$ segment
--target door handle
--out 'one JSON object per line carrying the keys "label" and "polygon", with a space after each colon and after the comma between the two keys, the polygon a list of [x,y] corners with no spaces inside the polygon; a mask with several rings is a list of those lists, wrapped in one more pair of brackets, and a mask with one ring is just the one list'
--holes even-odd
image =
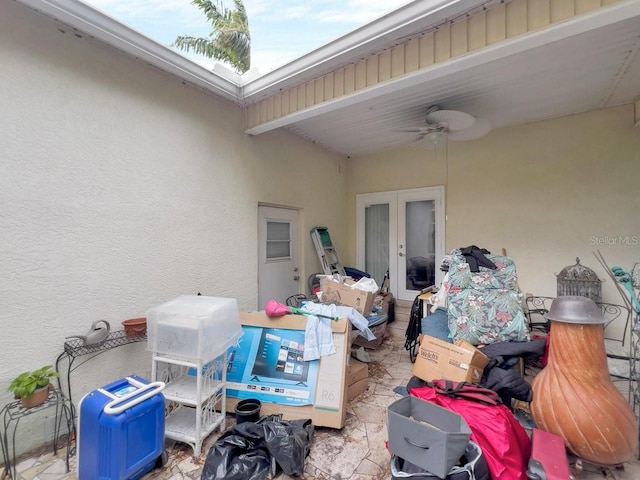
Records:
{"label": "door handle", "polygon": [[405,256],[405,254],[401,252],[400,252],[397,254],[401,257]]}

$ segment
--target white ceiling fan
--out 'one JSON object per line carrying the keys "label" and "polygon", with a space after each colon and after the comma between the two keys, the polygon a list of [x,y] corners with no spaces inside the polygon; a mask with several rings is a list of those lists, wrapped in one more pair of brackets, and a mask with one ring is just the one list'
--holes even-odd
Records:
{"label": "white ceiling fan", "polygon": [[411,132],[417,134],[416,141],[421,141],[426,148],[433,147],[449,140],[460,141],[471,140],[480,138],[488,133],[491,129],[491,125],[488,120],[480,117],[476,117],[465,112],[453,110],[443,110],[437,105],[433,105],[427,109],[425,121],[426,126],[397,130],[403,132]]}

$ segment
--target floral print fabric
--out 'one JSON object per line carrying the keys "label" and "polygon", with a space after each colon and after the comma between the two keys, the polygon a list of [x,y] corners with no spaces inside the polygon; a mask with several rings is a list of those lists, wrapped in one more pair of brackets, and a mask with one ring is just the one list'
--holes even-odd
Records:
{"label": "floral print fabric", "polygon": [[489,269],[484,267],[479,267],[480,272],[471,272],[470,267],[458,250],[454,250],[449,258],[450,286],[456,286],[462,289],[473,288],[477,289],[496,288],[500,288],[510,290],[519,290],[517,279],[515,264],[509,257],[487,254],[486,257],[492,261],[496,266],[496,270]]}
{"label": "floral print fabric", "polygon": [[529,341],[528,325],[522,307],[523,295],[518,286],[515,265],[509,257],[487,254],[487,256],[498,268],[494,270],[481,267],[479,272],[471,272],[459,250],[454,250],[449,257],[449,270],[447,290],[447,302],[450,336],[454,339],[460,338],[474,345],[494,343],[500,341]]}

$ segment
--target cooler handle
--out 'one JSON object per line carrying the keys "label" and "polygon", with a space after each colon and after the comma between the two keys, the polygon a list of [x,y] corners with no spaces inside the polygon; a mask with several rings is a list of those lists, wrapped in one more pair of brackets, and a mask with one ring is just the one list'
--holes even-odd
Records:
{"label": "cooler handle", "polygon": [[[113,415],[121,413],[128,408],[132,407],[157,394],[165,388],[165,383],[157,381],[146,384],[143,384],[129,377],[126,377],[129,382],[139,387],[140,388],[122,397],[113,399],[104,406],[103,411],[106,414]],[[140,394],[146,391],[147,392],[141,395]],[[114,405],[122,404],[118,406],[114,406]]]}

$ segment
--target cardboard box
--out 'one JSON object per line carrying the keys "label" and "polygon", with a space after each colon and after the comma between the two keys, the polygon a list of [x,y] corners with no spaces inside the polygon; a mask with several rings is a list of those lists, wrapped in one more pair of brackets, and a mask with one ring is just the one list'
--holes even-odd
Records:
{"label": "cardboard box", "polygon": [[360,361],[354,358],[350,358],[348,368],[348,385],[351,385],[363,379],[368,379],[369,375],[368,364]]}
{"label": "cardboard box", "polygon": [[471,437],[471,430],[462,416],[450,410],[426,401],[414,396],[409,395],[402,398],[389,405],[387,426],[388,430],[388,447],[393,454],[441,478],[445,478],[453,466],[457,464],[460,458],[464,453]]}
{"label": "cardboard box", "polygon": [[368,364],[350,357],[349,361],[347,377],[348,388],[347,399],[348,402],[352,400],[362,393],[367,390],[369,383],[369,379]]}
{"label": "cardboard box", "polygon": [[[304,348],[296,338],[305,332],[306,316],[288,315],[271,319],[263,312],[240,312],[240,322],[245,332],[227,370],[227,411],[233,413],[238,402],[245,398],[259,398],[262,404],[260,415],[282,414],[284,420],[299,419],[311,419],[315,425],[341,429],[345,424],[348,380],[348,363],[350,359],[350,322],[345,318],[331,323],[336,353],[311,362],[301,362],[292,357],[288,365],[281,368],[279,354],[272,355],[269,350]],[[279,364],[271,363],[270,358],[276,358]]]}
{"label": "cardboard box", "polygon": [[453,381],[463,381],[475,383],[479,383],[482,377],[483,371],[489,361],[488,357],[475,347],[467,342],[459,339],[453,344],[428,335],[423,335],[420,344],[412,373],[423,380],[430,381],[437,379],[445,379]]}
{"label": "cardboard box", "polygon": [[322,303],[332,303],[349,306],[353,308],[366,317],[370,315],[375,296],[374,292],[369,292],[350,287],[355,283],[352,279],[347,278],[343,279],[343,283],[338,282],[327,278],[321,278]]}
{"label": "cardboard box", "polygon": [[361,394],[368,390],[369,383],[369,379],[365,378],[358,381],[348,386],[347,399],[348,402],[356,398]]}

